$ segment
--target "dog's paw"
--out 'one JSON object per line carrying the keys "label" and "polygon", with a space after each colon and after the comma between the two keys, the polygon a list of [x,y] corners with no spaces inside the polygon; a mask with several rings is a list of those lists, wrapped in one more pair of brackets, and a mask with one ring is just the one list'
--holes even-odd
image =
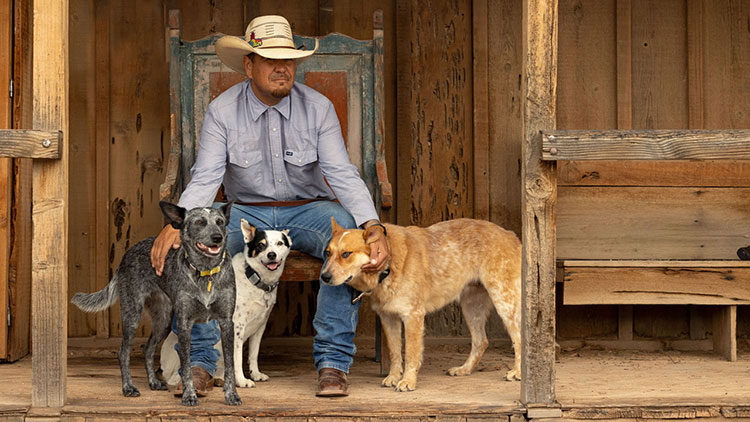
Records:
{"label": "dog's paw", "polygon": [[189,395],[187,394],[183,394],[182,399],[182,405],[187,406],[197,406],[199,402],[197,397],[194,392],[193,394]]}
{"label": "dog's paw", "polygon": [[259,382],[268,381],[269,377],[265,374],[259,371],[255,372],[251,370],[251,379],[254,381]]}
{"label": "dog's paw", "polygon": [[137,397],[141,396],[139,391],[135,386],[131,385],[126,385],[128,386],[123,386],[123,395],[126,397]]}
{"label": "dog's paw", "polygon": [[382,387],[395,387],[401,379],[401,375],[391,375],[389,374],[386,378],[385,377],[381,383]]}
{"label": "dog's paw", "polygon": [[399,392],[401,392],[414,391],[416,387],[416,380],[410,380],[405,378],[398,382],[396,386],[395,390]]}
{"label": "dog's paw", "polygon": [[240,397],[236,391],[231,391],[233,392],[226,392],[225,395],[225,400],[226,404],[233,406],[237,406],[242,404],[242,401]]}
{"label": "dog's paw", "polygon": [[163,391],[168,389],[166,383],[160,380],[157,380],[153,382],[149,382],[149,386],[151,390],[156,390]]}
{"label": "dog's paw", "polygon": [[521,379],[520,373],[514,369],[507,372],[504,379],[507,381],[520,381]]}
{"label": "dog's paw", "polygon": [[454,367],[449,369],[448,371],[448,375],[453,376],[463,376],[468,375],[471,373],[471,369],[466,368],[463,366],[457,366],[459,367]]}
{"label": "dog's paw", "polygon": [[241,378],[237,377],[235,382],[237,387],[242,388],[253,388],[256,386],[254,382],[243,377]]}

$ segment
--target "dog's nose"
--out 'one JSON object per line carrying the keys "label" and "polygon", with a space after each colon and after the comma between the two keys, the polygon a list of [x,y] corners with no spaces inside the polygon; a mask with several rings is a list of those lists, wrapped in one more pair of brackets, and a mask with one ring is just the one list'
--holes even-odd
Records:
{"label": "dog's nose", "polygon": [[268,259],[273,260],[275,260],[277,255],[276,254],[275,252],[269,252],[267,255]]}
{"label": "dog's nose", "polygon": [[327,284],[331,282],[332,276],[330,273],[325,273],[321,274],[321,280],[325,283]]}
{"label": "dog's nose", "polygon": [[212,236],[211,234],[211,239],[214,243],[218,244],[222,242],[223,240],[223,236],[220,234],[213,234]]}

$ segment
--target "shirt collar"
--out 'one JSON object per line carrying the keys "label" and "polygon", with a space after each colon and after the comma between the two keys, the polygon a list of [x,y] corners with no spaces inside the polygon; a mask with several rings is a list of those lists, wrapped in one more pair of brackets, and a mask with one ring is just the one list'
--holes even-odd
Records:
{"label": "shirt collar", "polygon": [[257,98],[252,89],[250,80],[248,78],[248,82],[246,88],[250,112],[253,121],[257,121],[258,119],[267,109],[272,108],[276,109],[284,118],[289,119],[291,108],[291,103],[290,98],[292,93],[284,98],[277,104],[273,106],[269,106],[263,103]]}

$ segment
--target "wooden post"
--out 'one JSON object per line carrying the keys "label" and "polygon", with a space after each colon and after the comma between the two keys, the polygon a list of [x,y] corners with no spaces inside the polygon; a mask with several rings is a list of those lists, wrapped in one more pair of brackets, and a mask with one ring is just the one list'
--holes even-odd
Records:
{"label": "wooden post", "polygon": [[521,402],[528,406],[551,406],[555,403],[554,376],[555,340],[555,233],[557,187],[555,162],[542,162],[542,141],[540,131],[555,128],[557,65],[557,0],[525,0],[523,4],[523,37],[525,94],[524,98],[523,189],[523,254],[522,371]]}
{"label": "wooden post", "polygon": [[731,362],[735,362],[737,358],[736,329],[737,311],[737,305],[719,306],[715,311],[713,319],[713,337],[714,351],[719,353]]}
{"label": "wooden post", "polygon": [[57,160],[36,159],[33,163],[32,334],[33,344],[32,367],[32,407],[63,407],[66,397],[67,347],[68,221],[68,66],[68,0],[35,0],[34,4],[33,35],[34,44],[33,57],[33,128],[43,130],[62,130],[63,136],[61,159]]}

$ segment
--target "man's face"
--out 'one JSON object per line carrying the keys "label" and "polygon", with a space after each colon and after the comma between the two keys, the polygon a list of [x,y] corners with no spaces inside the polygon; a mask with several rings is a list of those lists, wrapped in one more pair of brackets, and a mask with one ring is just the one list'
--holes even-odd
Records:
{"label": "man's face", "polygon": [[292,59],[269,59],[253,53],[252,58],[246,56],[244,59],[245,70],[247,75],[252,81],[252,88],[257,97],[264,103],[268,105],[275,105],[284,97],[290,93],[295,78],[296,62]]}

